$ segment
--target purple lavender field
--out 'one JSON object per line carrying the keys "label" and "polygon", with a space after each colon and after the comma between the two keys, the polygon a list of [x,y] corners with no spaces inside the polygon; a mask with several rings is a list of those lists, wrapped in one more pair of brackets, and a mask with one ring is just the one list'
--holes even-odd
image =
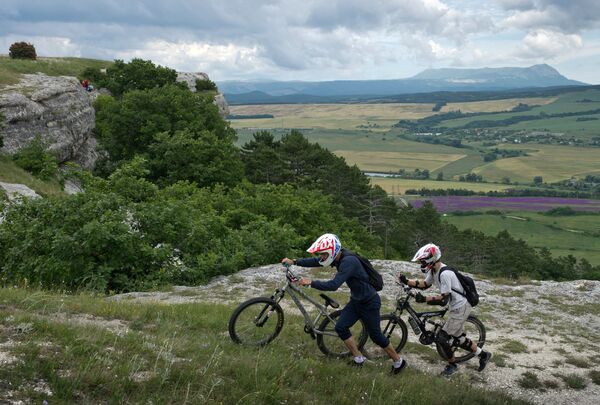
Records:
{"label": "purple lavender field", "polygon": [[554,208],[568,206],[577,211],[594,212],[600,212],[600,200],[581,199],[571,198],[539,197],[497,197],[475,196],[431,196],[408,201],[416,208],[420,208],[426,200],[430,200],[439,212],[469,211],[473,211],[497,209],[503,211],[525,211],[544,212]]}

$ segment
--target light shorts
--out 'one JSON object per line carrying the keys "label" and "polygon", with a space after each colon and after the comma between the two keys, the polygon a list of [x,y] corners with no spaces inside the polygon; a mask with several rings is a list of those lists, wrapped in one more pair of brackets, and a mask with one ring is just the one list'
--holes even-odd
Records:
{"label": "light shorts", "polygon": [[442,329],[449,335],[457,337],[464,333],[464,324],[468,317],[472,309],[471,305],[466,301],[464,305],[456,309],[450,310],[448,318]]}

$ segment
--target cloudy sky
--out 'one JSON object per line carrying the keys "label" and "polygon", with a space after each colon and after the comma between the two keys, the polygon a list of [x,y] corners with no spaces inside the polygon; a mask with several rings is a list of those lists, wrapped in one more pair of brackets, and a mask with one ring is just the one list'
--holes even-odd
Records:
{"label": "cloudy sky", "polygon": [[308,80],[405,78],[431,67],[481,67],[526,66],[547,62],[569,78],[600,85],[600,0],[227,0],[0,0],[0,53],[7,53],[10,43],[23,40],[35,44],[39,56],[75,56],[112,60],[139,57],[183,71],[205,71],[215,80],[244,79]]}

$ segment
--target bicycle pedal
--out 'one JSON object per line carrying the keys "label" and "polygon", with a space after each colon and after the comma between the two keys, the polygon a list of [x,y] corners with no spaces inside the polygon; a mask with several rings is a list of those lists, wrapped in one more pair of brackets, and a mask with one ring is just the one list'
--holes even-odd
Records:
{"label": "bicycle pedal", "polygon": [[304,332],[308,334],[310,334],[311,337],[314,341],[316,338],[316,336],[313,330],[309,325],[305,325],[304,328]]}

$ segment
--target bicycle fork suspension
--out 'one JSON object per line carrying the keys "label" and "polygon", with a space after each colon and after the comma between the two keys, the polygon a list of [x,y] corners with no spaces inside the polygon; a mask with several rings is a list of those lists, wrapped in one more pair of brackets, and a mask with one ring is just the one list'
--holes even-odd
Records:
{"label": "bicycle fork suspension", "polygon": [[275,310],[275,306],[274,306],[270,304],[266,304],[256,318],[254,320],[255,325],[259,327],[262,327],[267,322],[269,318]]}

